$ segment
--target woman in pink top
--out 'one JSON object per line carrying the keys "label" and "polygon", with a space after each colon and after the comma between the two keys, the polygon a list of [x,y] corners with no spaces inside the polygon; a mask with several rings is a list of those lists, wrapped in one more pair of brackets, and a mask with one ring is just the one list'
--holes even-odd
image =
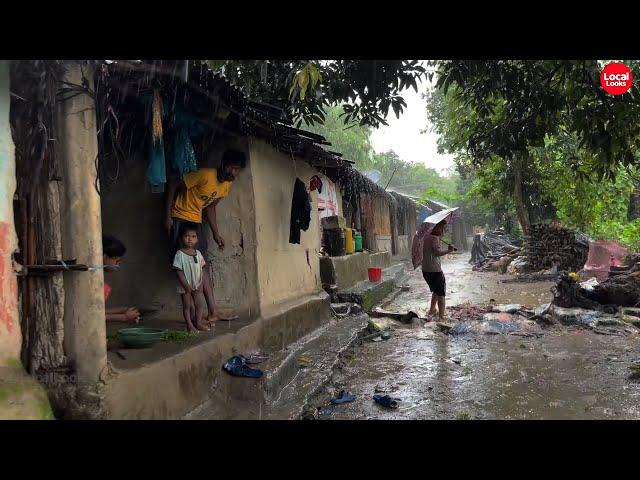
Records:
{"label": "woman in pink top", "polygon": [[[120,263],[120,261],[126,252],[126,248],[122,242],[113,236],[103,235],[103,256],[104,272],[107,273],[116,269]],[[135,307],[112,307],[105,309],[106,317],[106,321],[116,321],[138,323],[140,319],[140,313]],[[105,304],[111,292],[111,287],[105,280],[104,285],[104,290]]]}

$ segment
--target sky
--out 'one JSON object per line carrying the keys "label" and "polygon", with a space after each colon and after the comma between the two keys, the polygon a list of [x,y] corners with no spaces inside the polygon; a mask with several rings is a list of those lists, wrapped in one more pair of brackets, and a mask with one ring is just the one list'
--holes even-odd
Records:
{"label": "sky", "polygon": [[372,138],[372,144],[376,153],[392,149],[404,160],[414,162],[420,162],[442,174],[445,170],[453,165],[453,157],[447,154],[441,155],[437,153],[437,134],[430,132],[421,135],[420,131],[425,129],[428,125],[426,110],[426,101],[421,98],[421,94],[426,91],[428,83],[418,84],[418,93],[411,88],[404,90],[401,94],[407,103],[407,107],[398,120],[391,109],[387,118],[388,126],[382,126],[378,129],[373,131]]}

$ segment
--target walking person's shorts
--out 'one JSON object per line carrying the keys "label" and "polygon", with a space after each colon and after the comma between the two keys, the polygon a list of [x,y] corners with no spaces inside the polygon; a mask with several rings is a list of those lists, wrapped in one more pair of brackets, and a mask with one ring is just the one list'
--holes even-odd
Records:
{"label": "walking person's shorts", "polygon": [[432,293],[439,296],[445,297],[446,285],[445,278],[443,272],[423,272],[423,276],[429,287]]}

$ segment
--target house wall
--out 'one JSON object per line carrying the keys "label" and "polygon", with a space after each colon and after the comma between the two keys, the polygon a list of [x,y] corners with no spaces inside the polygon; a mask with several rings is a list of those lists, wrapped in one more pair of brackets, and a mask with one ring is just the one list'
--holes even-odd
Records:
{"label": "house wall", "polygon": [[257,244],[256,254],[258,283],[260,287],[259,300],[261,311],[267,311],[278,303],[321,291],[321,285],[318,254],[320,247],[320,226],[317,207],[317,191],[311,192],[311,219],[309,229],[301,232],[301,240],[299,244],[289,244],[291,205],[295,179],[300,178],[308,187],[310,179],[317,171],[301,160],[293,161],[291,157],[277,151],[265,142],[250,138],[249,145],[255,201],[255,213]]}
{"label": "house wall", "polygon": [[393,252],[393,247],[390,208],[388,201],[384,197],[378,196],[374,196],[372,200],[374,229],[376,245],[376,251],[384,251]]}
{"label": "house wall", "polygon": [[406,197],[396,193],[391,193],[397,202],[392,206],[394,213],[392,217],[393,253],[396,256],[408,256],[410,252],[412,240],[415,235],[416,225],[416,206],[414,202]]}
{"label": "house wall", "polygon": [[[160,310],[165,313],[179,314],[180,300],[176,291],[177,281],[171,268],[170,243],[164,227],[165,205],[165,194],[152,193],[146,177],[147,159],[143,154],[127,160],[125,165],[121,165],[122,178],[114,185],[104,190],[102,198],[103,232],[114,235],[123,241],[128,248],[119,272],[107,274],[107,279],[113,290],[107,306],[134,305],[143,310]],[[210,261],[214,285],[214,295],[218,306],[224,309],[230,309],[242,316],[256,317],[259,313],[256,262],[255,216],[251,162],[250,158],[247,167],[241,173],[231,189],[229,196],[217,205],[217,221],[220,233],[226,242],[224,251],[219,250],[213,240],[209,228],[204,228],[208,238],[209,250],[205,256]],[[244,139],[233,140],[222,140],[209,154],[209,161],[219,162],[222,154],[228,148],[236,148],[246,151],[247,143]]]}

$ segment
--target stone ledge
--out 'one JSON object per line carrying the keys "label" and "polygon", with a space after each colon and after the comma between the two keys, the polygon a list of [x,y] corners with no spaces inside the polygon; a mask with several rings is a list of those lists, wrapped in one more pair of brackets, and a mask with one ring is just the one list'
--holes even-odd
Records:
{"label": "stone ledge", "polygon": [[234,332],[225,333],[189,346],[164,358],[140,364],[137,368],[116,371],[107,379],[105,387],[105,404],[108,419],[179,419],[209,400],[214,402],[219,410],[215,418],[227,418],[239,403],[246,403],[246,418],[258,418],[263,395],[260,380],[232,377],[222,370],[223,363],[233,355],[259,349],[278,350],[333,320],[328,296],[323,293],[312,295],[272,308],[268,314]]}

